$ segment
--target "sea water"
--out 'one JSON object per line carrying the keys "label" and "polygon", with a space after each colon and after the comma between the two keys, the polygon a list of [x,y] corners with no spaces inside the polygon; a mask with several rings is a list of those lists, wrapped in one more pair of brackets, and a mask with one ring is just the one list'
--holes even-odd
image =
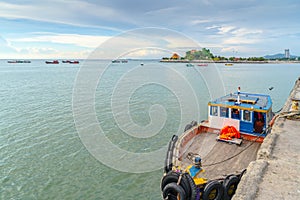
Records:
{"label": "sea water", "polygon": [[[151,153],[165,147],[173,134],[178,134],[183,131],[184,126],[192,120],[200,121],[207,118],[207,103],[210,99],[226,93],[236,92],[238,86],[242,87],[240,91],[270,94],[273,101],[273,111],[279,110],[283,105],[300,73],[300,64],[235,64],[229,67],[222,64],[188,67],[183,63],[160,63],[156,61],[142,61],[144,65],[140,65],[141,61],[130,60],[126,63],[113,63],[109,61],[97,60],[82,62],[78,65],[67,64],[47,65],[41,60],[35,60],[27,64],[8,64],[5,59],[0,61],[0,199],[156,199],[160,199],[160,180],[163,173],[164,163],[160,161],[165,157],[164,153],[158,155],[158,160]],[[95,125],[89,119],[89,113],[79,117],[74,109],[83,108],[92,104],[96,118],[96,125],[100,127],[104,137],[111,142],[111,146],[123,152],[132,152],[136,159],[104,151],[106,157],[97,157],[101,152],[90,149],[84,138],[81,131]],[[93,92],[89,101],[77,101],[75,93],[82,90]],[[89,89],[87,84],[92,81],[95,76],[99,76],[96,82],[92,84],[95,88]],[[81,73],[86,73],[81,83],[78,79]],[[98,144],[101,151],[102,146],[101,137]],[[87,68],[91,71],[84,72],[83,68]],[[152,163],[146,165],[143,160]]]}

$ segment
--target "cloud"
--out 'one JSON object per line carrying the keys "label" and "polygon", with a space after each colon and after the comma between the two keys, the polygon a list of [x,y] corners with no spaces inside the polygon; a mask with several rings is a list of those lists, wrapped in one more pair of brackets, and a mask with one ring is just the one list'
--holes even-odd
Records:
{"label": "cloud", "polygon": [[88,35],[68,34],[56,34],[52,33],[52,34],[37,36],[28,37],[26,38],[10,39],[11,42],[25,42],[29,43],[34,42],[47,42],[61,44],[68,44],[75,45],[79,47],[95,48],[111,37],[105,36],[96,36]]}
{"label": "cloud", "polygon": [[232,34],[239,36],[249,35],[250,34],[260,34],[264,32],[262,30],[252,29],[240,28],[238,29],[237,29],[233,31],[232,30]]}
{"label": "cloud", "polygon": [[255,38],[239,37],[231,37],[223,40],[223,44],[227,44],[225,45],[230,44],[252,44],[260,42],[260,39]]}
{"label": "cloud", "polygon": [[211,26],[204,28],[208,30],[213,29],[217,29],[221,27],[217,25],[213,25]]}
{"label": "cloud", "polygon": [[17,52],[17,51],[7,40],[0,36],[0,54],[9,54]]}
{"label": "cloud", "polygon": [[113,9],[109,7],[102,6],[97,4],[92,4],[84,1],[76,0],[71,1],[32,1],[32,3],[24,4],[16,4],[10,3],[0,2],[0,17],[4,18],[15,19],[27,19],[31,20],[48,22],[66,24],[85,27],[96,27],[113,30],[117,30],[111,26],[99,25],[99,19],[102,21],[111,22],[116,21],[116,19],[120,21],[126,21],[126,17],[120,17],[120,14]]}
{"label": "cloud", "polygon": [[218,28],[219,32],[217,33],[221,34],[225,34],[228,33],[237,27],[234,26],[222,26]]}
{"label": "cloud", "polygon": [[197,25],[212,22],[210,20],[204,19],[196,19],[198,20],[193,20],[189,23],[192,25]]}
{"label": "cloud", "polygon": [[[287,0],[284,4],[280,1],[265,1],[251,0],[241,3],[237,0],[230,0],[222,2],[214,0],[191,0],[187,2],[178,0],[156,0],[150,1],[130,0],[126,1],[122,0],[107,1],[103,0],[91,1],[77,0],[63,1],[59,0],[45,1],[28,0],[24,1],[17,1],[1,0],[0,5],[0,22],[3,26],[2,34],[6,36],[6,42],[1,41],[3,53],[5,48],[9,52],[17,52],[21,49],[32,48],[50,48],[62,51],[66,50],[58,45],[72,47],[78,52],[85,48],[89,51],[113,36],[127,30],[144,27],[166,27],[181,32],[208,46],[215,46],[216,53],[221,53],[221,49],[244,45],[244,50],[251,50],[250,46],[254,44],[270,51],[275,47],[294,48],[293,51],[300,52],[296,41],[300,41],[298,22],[300,3],[293,0]],[[162,43],[168,48],[173,48],[174,42],[167,38]],[[150,47],[150,42],[138,40],[130,40],[135,44],[141,42]],[[182,48],[183,42],[174,38],[178,45]],[[45,32],[42,34],[32,34],[27,32]]]}

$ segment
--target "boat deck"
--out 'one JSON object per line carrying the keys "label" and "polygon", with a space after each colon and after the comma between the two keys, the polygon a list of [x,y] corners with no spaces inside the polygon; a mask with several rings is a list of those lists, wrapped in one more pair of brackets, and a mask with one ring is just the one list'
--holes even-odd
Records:
{"label": "boat deck", "polygon": [[[182,157],[181,167],[184,168],[193,163],[187,158],[187,154],[190,152],[195,154],[199,154],[202,159],[202,168],[206,171],[198,175],[202,177],[210,179],[222,178],[223,174],[225,176],[233,173],[240,172],[244,169],[246,169],[250,162],[256,159],[257,152],[261,144],[259,143],[244,140],[240,146],[233,144],[216,140],[218,134],[210,133],[202,133],[195,136],[189,145]],[[235,156],[234,157],[228,160],[231,156]]]}

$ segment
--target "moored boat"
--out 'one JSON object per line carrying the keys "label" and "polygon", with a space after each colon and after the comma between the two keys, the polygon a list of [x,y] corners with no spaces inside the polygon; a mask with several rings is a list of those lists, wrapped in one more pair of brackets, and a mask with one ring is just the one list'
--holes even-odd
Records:
{"label": "moored boat", "polygon": [[112,60],[112,63],[128,63],[128,60],[120,59],[116,59],[118,60]]}
{"label": "moored boat", "polygon": [[74,61],[70,60],[63,60],[62,63],[76,64],[79,64],[79,61],[75,60]]}
{"label": "moored boat", "polygon": [[31,61],[27,60],[10,60],[6,62],[10,63],[31,63]]}
{"label": "moored boat", "polygon": [[79,64],[79,61],[71,61],[68,63],[73,64]]}
{"label": "moored boat", "polygon": [[201,66],[204,67],[209,65],[206,63],[200,63],[202,64],[198,64],[198,66]]}
{"label": "moored boat", "polygon": [[186,66],[189,67],[194,67],[194,65],[190,63],[187,63]]}
{"label": "moored boat", "polygon": [[46,64],[59,64],[59,61],[57,60],[53,60],[55,61],[45,61]]}
{"label": "moored boat", "polygon": [[180,199],[191,200],[200,199],[204,200],[211,199],[217,200],[226,199],[231,199],[234,194],[238,184],[246,169],[250,162],[256,159],[256,155],[260,146],[270,129],[268,125],[273,118],[272,107],[272,102],[270,96],[262,94],[242,93],[238,90],[236,93],[223,96],[208,103],[208,119],[199,124],[195,121],[193,121],[185,127],[184,133],[179,137],[174,135],[169,143],[168,150],[165,162],[164,173],[161,183],[161,187],[163,199]]}
{"label": "moored boat", "polygon": [[233,66],[233,63],[225,63],[225,66]]}

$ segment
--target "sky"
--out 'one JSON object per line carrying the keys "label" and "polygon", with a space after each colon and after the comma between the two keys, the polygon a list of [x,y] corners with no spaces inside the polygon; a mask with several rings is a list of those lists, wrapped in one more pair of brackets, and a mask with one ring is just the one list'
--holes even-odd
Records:
{"label": "sky", "polygon": [[[291,55],[300,56],[300,1],[296,0],[218,0],[153,0],[149,1],[143,0],[76,0],[8,0],[0,1],[0,59],[31,59],[68,58],[85,59],[100,46],[116,37],[122,36],[128,32],[150,28],[160,29],[165,33],[169,31],[192,39],[198,43],[198,47],[210,49],[213,54],[223,56],[245,57],[262,56],[279,53],[284,53],[284,49],[289,49]],[[145,55],[145,51],[137,51],[133,57],[138,58],[150,57],[158,58],[171,56],[166,51],[148,51],[149,55]],[[134,48],[134,44],[145,47],[156,47],[151,41],[137,40],[122,43],[122,48],[130,43],[130,48]],[[159,44],[161,49],[169,48],[169,42],[167,38]],[[177,43],[180,44],[180,38],[177,38]]]}

